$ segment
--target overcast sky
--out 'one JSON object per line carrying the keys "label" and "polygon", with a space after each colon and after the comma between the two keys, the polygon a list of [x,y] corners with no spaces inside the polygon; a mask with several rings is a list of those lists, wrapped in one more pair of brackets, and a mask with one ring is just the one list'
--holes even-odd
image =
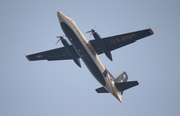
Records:
{"label": "overcast sky", "polygon": [[[178,0],[127,0],[129,1],[113,0],[100,1],[94,0],[52,0],[48,2],[43,0],[30,1],[18,0],[1,0],[0,3],[0,89],[0,116],[89,116],[114,116],[118,115],[125,116],[171,116],[180,116],[180,102],[179,98],[180,94],[180,37],[180,9]],[[60,36],[64,35],[57,18],[57,11],[61,11],[66,15],[74,20],[87,39],[95,39],[84,33],[97,25],[96,28],[101,37],[105,37],[150,28],[154,30],[154,35],[147,37],[132,44],[116,50],[112,52],[113,60],[112,62],[103,54],[99,56],[101,61],[110,72],[115,76],[123,71],[127,72],[130,81],[136,80],[141,84],[124,92],[122,104],[110,94],[96,94],[95,89],[101,86],[91,74],[81,60],[82,68],[79,68],[72,60],[60,61],[40,61],[30,62],[26,59],[25,55],[61,47],[63,47],[62,43],[55,44],[57,40],[56,36]]]}

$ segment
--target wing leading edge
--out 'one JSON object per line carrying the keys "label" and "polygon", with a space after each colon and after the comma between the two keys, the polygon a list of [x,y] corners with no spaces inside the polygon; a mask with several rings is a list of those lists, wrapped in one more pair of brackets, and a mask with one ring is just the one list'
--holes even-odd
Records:
{"label": "wing leading edge", "polygon": [[[26,58],[30,61],[45,60],[51,61],[56,60],[67,60],[72,59],[68,52],[66,51],[65,47],[61,47],[61,48],[54,49],[46,51],[33,54],[29,55],[26,56]],[[78,59],[79,57],[79,56],[72,46],[71,44],[70,48],[72,51],[72,53],[73,51]]]}
{"label": "wing leading edge", "polygon": [[[134,42],[137,40],[141,39],[143,38],[154,34],[153,30],[150,28],[151,29],[139,30],[141,31],[132,32],[124,34],[113,36],[102,38],[103,43],[104,43],[107,48],[107,49],[111,51],[121,47],[125,46]],[[90,40],[90,42],[92,46],[96,52],[98,54],[102,54],[103,52],[101,48],[96,40]]]}

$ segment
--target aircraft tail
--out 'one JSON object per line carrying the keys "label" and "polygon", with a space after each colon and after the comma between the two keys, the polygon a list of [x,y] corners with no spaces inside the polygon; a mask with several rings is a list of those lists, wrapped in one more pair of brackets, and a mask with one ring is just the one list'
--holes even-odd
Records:
{"label": "aircraft tail", "polygon": [[122,95],[123,93],[123,91],[130,88],[135,86],[140,84],[136,81],[131,81],[127,82],[128,78],[128,76],[126,72],[125,71],[115,77],[114,80],[116,88],[121,92]]}
{"label": "aircraft tail", "polygon": [[127,82],[115,83],[116,88],[121,92],[123,92],[123,91],[133,87],[139,85],[138,81],[131,81]]}
{"label": "aircraft tail", "polygon": [[[126,81],[128,80],[128,76],[126,72],[122,72],[122,73],[118,75],[113,79],[115,88],[117,89],[115,89],[116,91],[116,93],[114,93],[115,91],[111,92],[121,103],[122,101],[122,96],[124,91],[135,86],[139,85],[138,81]],[[109,91],[106,89],[108,88],[102,87],[98,88],[96,90],[97,93],[109,93]]]}
{"label": "aircraft tail", "polygon": [[[139,85],[138,81],[131,81],[127,82],[115,83],[116,88],[122,93],[123,93],[123,91],[133,87]],[[99,87],[101,88],[97,88],[96,91],[98,93],[110,93],[103,87]]]}
{"label": "aircraft tail", "polygon": [[[113,80],[116,87],[121,93],[122,95],[123,93],[123,91],[133,87],[139,85],[138,81],[128,81],[127,83],[128,77],[128,76],[126,72],[125,71],[121,73],[114,78],[114,80]],[[110,93],[103,87],[99,87],[101,88],[97,88],[96,91],[98,93]]]}

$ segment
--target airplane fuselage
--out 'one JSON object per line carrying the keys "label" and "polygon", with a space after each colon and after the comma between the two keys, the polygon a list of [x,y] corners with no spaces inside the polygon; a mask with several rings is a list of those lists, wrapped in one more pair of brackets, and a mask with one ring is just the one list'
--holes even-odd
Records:
{"label": "airplane fuselage", "polygon": [[86,39],[73,20],[69,18],[62,13],[61,12],[57,12],[58,18],[62,29],[68,39],[76,51],[87,67],[92,74],[97,80],[105,89],[111,93],[121,102],[121,92],[116,88],[114,84],[113,77],[107,70],[99,59],[97,54],[93,48],[88,40],[86,40]]}
{"label": "airplane fuselage", "polygon": [[[111,51],[135,42],[136,41],[143,38],[154,34],[152,29],[151,28],[123,34],[101,38],[101,37],[96,31],[92,29],[85,33],[90,33],[94,36],[94,40],[87,40],[82,33],[73,20],[66,16],[61,12],[58,11],[57,14],[60,24],[61,27],[67,38],[67,39],[61,36],[56,37],[60,39],[57,42],[61,41],[64,47],[62,47],[50,50],[40,52],[28,55],[26,55],[26,58],[30,61],[46,60],[50,61],[59,60],[66,60],[70,59],[74,61],[74,62],[77,66],[81,67],[80,58],[81,58],[91,73],[102,86],[96,89],[95,89],[97,93],[110,93],[121,102],[122,102],[122,95],[124,91],[135,86],[139,85],[138,81],[126,81],[128,80],[128,76],[126,72],[124,71],[115,77],[113,77],[110,73],[104,66],[98,57],[98,55],[104,53],[112,62],[112,58]],[[69,42],[67,40],[68,38]],[[70,41],[71,45],[69,43]]]}

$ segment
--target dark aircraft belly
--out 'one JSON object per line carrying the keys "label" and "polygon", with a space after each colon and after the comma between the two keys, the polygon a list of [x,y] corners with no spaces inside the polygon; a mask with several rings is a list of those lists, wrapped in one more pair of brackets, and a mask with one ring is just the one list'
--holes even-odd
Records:
{"label": "dark aircraft belly", "polygon": [[99,82],[100,83],[105,86],[105,81],[103,76],[101,72],[95,63],[86,50],[76,35],[73,31],[67,24],[63,23],[61,23],[61,26],[65,34],[70,41],[71,43],[75,48],[75,49],[79,55],[82,59],[84,63],[85,63],[89,70],[92,74]]}

